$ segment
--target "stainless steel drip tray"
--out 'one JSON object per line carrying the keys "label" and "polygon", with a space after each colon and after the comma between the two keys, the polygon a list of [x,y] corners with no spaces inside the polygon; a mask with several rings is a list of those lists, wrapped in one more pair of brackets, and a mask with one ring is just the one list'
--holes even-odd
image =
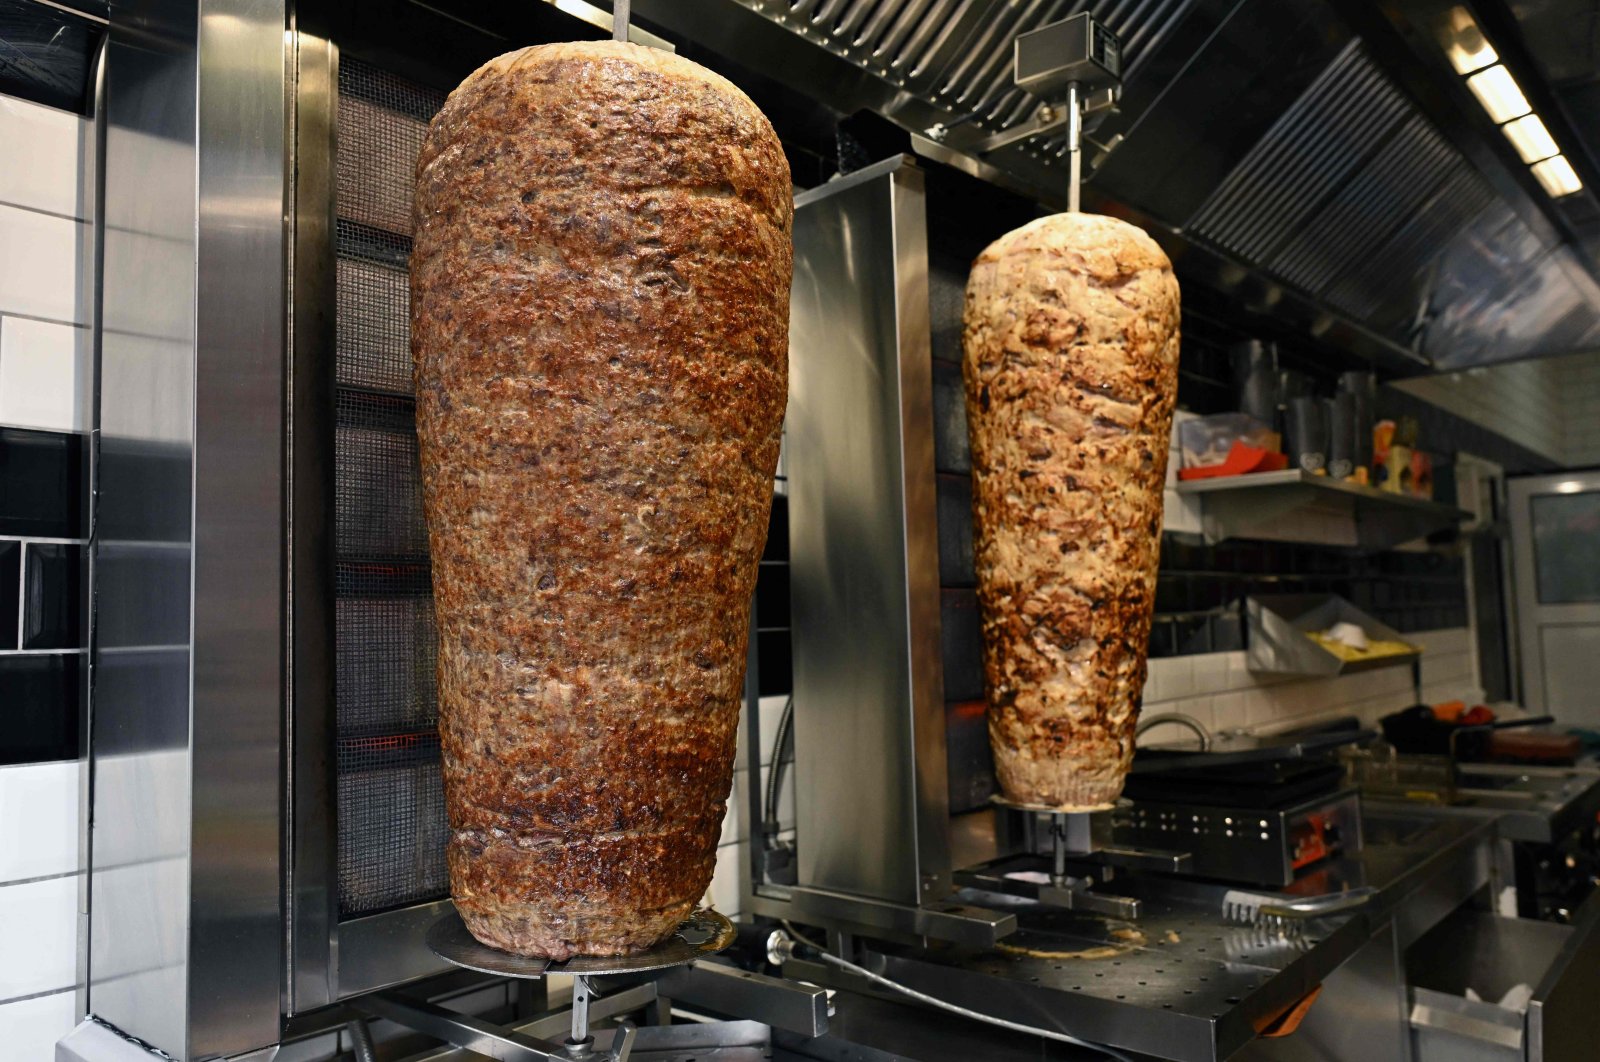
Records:
{"label": "stainless steel drip tray", "polygon": [[[1122,921],[1091,913],[1056,909],[1019,897],[969,889],[957,894],[958,902],[1012,913],[1019,928],[992,947],[874,944],[871,960],[888,977],[945,1000],[1003,1018],[1158,1057],[1209,1062],[1228,1058],[1368,943],[1375,926],[1393,921],[1398,936],[1409,943],[1480,885],[1475,859],[1490,830],[1488,822],[1370,811],[1364,814],[1362,851],[1325,861],[1300,876],[1285,895],[1308,896],[1370,885],[1377,894],[1354,912],[1308,920],[1298,936],[1228,923],[1220,914],[1226,884],[1154,873],[1118,873],[1113,889],[1143,901],[1138,921]],[[820,966],[806,975],[852,986]]]}
{"label": "stainless steel drip tray", "polygon": [[1455,804],[1444,806],[1422,806],[1370,801],[1368,807],[1411,808],[1419,816],[1443,817],[1460,816],[1493,819],[1499,835],[1510,840],[1549,844],[1592,820],[1600,808],[1600,771],[1580,768],[1472,764],[1459,766]]}
{"label": "stainless steel drip tray", "polygon": [[1208,1062],[1225,1058],[1305,995],[1366,942],[1368,935],[1363,917],[1348,915],[1312,920],[1303,935],[1294,937],[1223,921],[1219,902],[1182,898],[1148,899],[1137,924],[1079,912],[1053,910],[1013,898],[986,894],[963,896],[964,901],[1006,906],[1016,913],[1020,929],[994,948],[978,949],[941,945],[919,948],[887,946],[878,949],[885,975],[929,994],[1000,1017],[1166,1058]]}

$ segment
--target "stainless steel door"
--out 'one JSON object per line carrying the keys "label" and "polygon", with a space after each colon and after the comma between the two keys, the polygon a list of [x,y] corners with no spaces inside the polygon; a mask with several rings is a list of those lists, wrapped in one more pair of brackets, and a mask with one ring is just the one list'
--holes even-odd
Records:
{"label": "stainless steel door", "polygon": [[1564,724],[1600,729],[1600,470],[1580,473],[1514,479],[1508,483],[1523,700],[1529,709],[1552,713]]}

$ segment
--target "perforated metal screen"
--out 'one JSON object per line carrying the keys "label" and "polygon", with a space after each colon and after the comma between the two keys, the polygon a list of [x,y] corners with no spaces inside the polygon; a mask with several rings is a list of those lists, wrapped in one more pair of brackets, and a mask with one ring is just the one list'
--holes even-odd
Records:
{"label": "perforated metal screen", "polygon": [[447,892],[443,795],[439,776],[434,677],[436,643],[411,391],[408,279],[414,166],[428,121],[443,103],[443,95],[347,57],[340,63],[338,112],[335,505],[337,556],[336,602],[337,856],[341,915],[349,917],[441,897]]}

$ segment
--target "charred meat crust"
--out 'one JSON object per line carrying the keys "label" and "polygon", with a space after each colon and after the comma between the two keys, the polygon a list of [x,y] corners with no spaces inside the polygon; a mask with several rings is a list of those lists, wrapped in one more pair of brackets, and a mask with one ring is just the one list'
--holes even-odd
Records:
{"label": "charred meat crust", "polygon": [[974,483],[975,550],[991,740],[999,781],[1007,798],[1024,804],[1087,810],[1109,806],[1119,795],[1131,756],[1137,711],[1142,692],[1159,550],[1163,492],[1176,385],[1179,338],[1179,292],[1166,255],[1147,234],[1120,221],[1100,216],[1063,214],[1040,219],[999,239],[976,259],[967,287],[964,320],[964,371]]}
{"label": "charred meat crust", "polygon": [[707,888],[730,780],[747,637],[747,609],[767,526],[786,390],[792,208],[789,167],[769,123],[741,92],[719,77],[671,54],[606,41],[527,48],[486,63],[453,93],[429,129],[418,164],[411,284],[417,416],[440,642],[438,684],[452,894],[472,932],[489,945],[528,955],[619,954],[650,947],[678,926]]}

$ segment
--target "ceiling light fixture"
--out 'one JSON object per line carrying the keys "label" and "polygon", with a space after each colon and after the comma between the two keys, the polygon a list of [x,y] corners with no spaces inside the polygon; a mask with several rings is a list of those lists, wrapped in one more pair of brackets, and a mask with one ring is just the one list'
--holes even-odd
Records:
{"label": "ceiling light fixture", "polygon": [[1502,65],[1495,65],[1467,77],[1467,84],[1494,122],[1500,124],[1529,113],[1531,108],[1521,90],[1508,70]]}
{"label": "ceiling light fixture", "polygon": [[1503,125],[1502,130],[1518,152],[1523,162],[1530,164],[1559,154],[1559,148],[1539,117],[1535,114],[1529,114]]}
{"label": "ceiling light fixture", "polygon": [[1531,170],[1545,190],[1553,198],[1557,198],[1575,193],[1582,190],[1583,185],[1569,161],[1563,156],[1559,154],[1533,164]]}
{"label": "ceiling light fixture", "polygon": [[1450,61],[1457,73],[1464,76],[1497,62],[1498,56],[1470,14],[1464,8],[1457,6],[1449,12],[1448,23],[1443,34],[1445,50]]}
{"label": "ceiling light fixture", "polygon": [[1434,24],[1435,37],[1456,73],[1464,78],[1467,86],[1550,197],[1558,198],[1580,192],[1584,186],[1542,119],[1536,114],[1508,68],[1499,62],[1499,57],[1466,6],[1457,5],[1437,17]]}

